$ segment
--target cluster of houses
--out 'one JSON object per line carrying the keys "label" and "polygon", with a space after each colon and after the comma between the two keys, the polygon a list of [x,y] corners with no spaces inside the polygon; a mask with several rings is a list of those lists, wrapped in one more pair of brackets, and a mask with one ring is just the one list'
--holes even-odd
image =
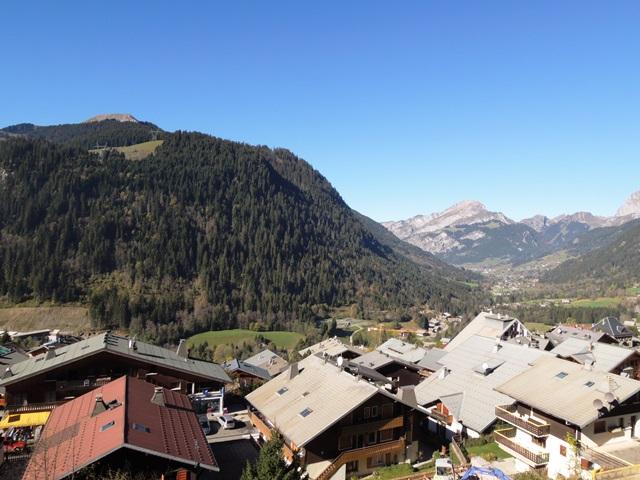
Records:
{"label": "cluster of houses", "polygon": [[633,334],[615,319],[607,318],[589,330],[559,325],[543,336],[530,332],[522,322],[509,316],[483,311],[443,348],[426,348],[393,337],[369,352],[332,338],[299,351],[301,361],[290,363],[270,350],[220,365],[191,358],[184,341],[173,351],[108,332],[4,364],[0,386],[6,405],[0,428],[4,433],[4,459],[29,455],[24,479],[66,478],[92,464],[104,468],[126,464],[144,471],[161,472],[165,479],[225,478],[201,424],[202,415],[225,416],[225,392],[233,384],[243,393],[253,439],[267,442],[277,430],[284,440],[283,457],[290,462],[295,458],[309,479],[336,480],[368,475],[381,466],[428,460],[436,447],[488,435],[511,456],[518,471],[545,470],[549,478],[568,477],[640,464],[640,354],[633,346]]}

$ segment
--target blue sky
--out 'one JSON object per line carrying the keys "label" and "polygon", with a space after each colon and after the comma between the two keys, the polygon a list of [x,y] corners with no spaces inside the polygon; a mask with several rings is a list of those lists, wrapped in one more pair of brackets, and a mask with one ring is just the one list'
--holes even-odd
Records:
{"label": "blue sky", "polygon": [[476,199],[517,219],[537,213],[552,215],[584,209],[609,216],[630,193],[640,188],[640,2],[541,1],[531,2],[496,1],[312,2],[243,1],[239,2],[31,2],[24,0],[3,3],[0,37],[3,46],[0,76],[0,126],[29,121],[38,124],[76,122],[103,112],[127,112],[169,130],[197,130],[236,140],[290,148],[325,175],[353,208],[380,221],[440,210],[462,199]]}

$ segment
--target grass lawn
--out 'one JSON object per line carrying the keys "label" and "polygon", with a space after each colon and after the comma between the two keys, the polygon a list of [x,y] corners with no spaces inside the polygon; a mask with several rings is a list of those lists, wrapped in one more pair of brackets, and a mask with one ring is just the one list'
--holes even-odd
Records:
{"label": "grass lawn", "polygon": [[594,299],[582,299],[573,301],[569,305],[573,307],[594,308],[608,307],[613,308],[617,307],[621,302],[621,298],[617,297],[602,297]]}
{"label": "grass lawn", "polygon": [[402,464],[392,465],[385,467],[380,468],[374,471],[374,475],[376,479],[387,480],[408,476],[414,473],[414,470],[411,465],[403,463]]}
{"label": "grass lawn", "polygon": [[504,451],[499,447],[497,443],[493,442],[478,446],[467,447],[467,452],[469,457],[478,456],[482,457],[484,453],[485,454],[491,454],[495,455],[499,459],[510,458],[511,456]]}
{"label": "grass lawn", "polygon": [[[140,160],[145,158],[151,154],[163,143],[163,140],[155,140],[153,141],[143,142],[143,143],[122,147],[115,147],[114,149],[124,154],[128,160]],[[93,152],[97,152],[103,149],[95,149],[89,151]]]}
{"label": "grass lawn", "polygon": [[538,332],[543,333],[553,328],[553,325],[535,322],[525,322],[525,325],[529,330]]}
{"label": "grass lawn", "polygon": [[290,350],[294,348],[298,341],[303,338],[303,335],[294,332],[282,331],[256,332],[251,330],[238,329],[226,330],[205,332],[193,336],[188,339],[189,345],[197,345],[207,340],[209,346],[216,346],[220,344],[240,344],[244,341],[250,340],[259,334],[273,342],[278,348]]}

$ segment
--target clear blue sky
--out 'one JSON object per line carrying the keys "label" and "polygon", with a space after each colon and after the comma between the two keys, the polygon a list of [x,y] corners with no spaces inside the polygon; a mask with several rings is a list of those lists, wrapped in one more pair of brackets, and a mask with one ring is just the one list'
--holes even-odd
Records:
{"label": "clear blue sky", "polygon": [[0,127],[26,121],[41,124],[77,122],[101,112],[127,112],[165,128],[197,130],[242,141],[290,148],[325,174],[352,207],[378,220],[397,219],[441,209],[461,199],[476,199],[517,219],[537,213],[552,215],[584,209],[611,215],[627,195],[640,188],[640,5],[638,1],[500,1],[308,2],[246,1],[212,2],[116,1],[102,2],[4,1],[1,14]]}

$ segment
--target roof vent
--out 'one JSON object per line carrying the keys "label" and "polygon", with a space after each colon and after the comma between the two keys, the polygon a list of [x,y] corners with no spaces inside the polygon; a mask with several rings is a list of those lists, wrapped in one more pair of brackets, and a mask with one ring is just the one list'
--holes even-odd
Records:
{"label": "roof vent", "polygon": [[137,350],[136,338],[134,335],[134,337],[129,339],[129,341],[128,346],[129,350]]}
{"label": "roof vent", "polygon": [[299,363],[295,362],[290,365],[288,373],[288,379],[290,380],[294,378],[299,374],[298,364]]}
{"label": "roof vent", "polygon": [[444,367],[440,372],[439,377],[440,379],[444,379],[450,372],[450,370],[446,367]]}
{"label": "roof vent", "polygon": [[107,404],[104,402],[103,397],[101,393],[97,393],[95,397],[95,401],[94,408],[91,415],[93,417],[107,410],[108,408]]}
{"label": "roof vent", "polygon": [[44,358],[45,361],[53,359],[56,357],[55,349],[51,348],[52,349],[47,349]]}
{"label": "roof vent", "polygon": [[154,387],[154,391],[153,395],[150,402],[160,406],[165,406],[165,398],[164,391],[163,387]]}
{"label": "roof vent", "polygon": [[185,340],[186,339],[180,339],[179,345],[176,352],[178,356],[184,358],[186,361],[188,358],[188,351],[187,344]]}
{"label": "roof vent", "polygon": [[4,372],[2,376],[3,379],[9,378],[13,376],[13,371],[12,373],[11,367],[7,367]]}

